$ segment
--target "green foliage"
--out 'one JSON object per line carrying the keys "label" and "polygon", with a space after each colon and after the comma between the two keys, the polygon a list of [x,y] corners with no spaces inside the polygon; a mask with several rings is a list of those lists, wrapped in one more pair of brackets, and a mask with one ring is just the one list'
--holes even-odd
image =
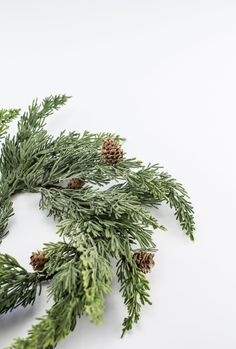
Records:
{"label": "green foliage", "polygon": [[6,254],[0,254],[0,314],[5,313],[12,310],[20,305],[24,307],[28,305],[33,305],[38,292],[40,294],[41,287],[40,286],[40,280],[39,276],[35,273],[29,273],[22,267],[18,263],[14,258]]}
{"label": "green foliage", "polygon": [[10,109],[8,110],[4,109],[0,109],[0,139],[3,139],[5,135],[7,132],[9,125],[9,123],[19,115],[20,109]]}
{"label": "green foliage", "polygon": [[84,311],[90,318],[94,322],[98,324],[103,323],[104,303],[104,296],[112,291],[110,286],[112,278],[111,271],[111,266],[109,261],[103,256],[99,254],[95,246],[89,248],[85,248],[81,254],[79,266],[80,274],[83,286],[84,298]]}
{"label": "green foliage", "polygon": [[[112,274],[112,259],[117,261],[116,272],[128,314],[124,320],[122,336],[140,319],[141,307],[145,304],[151,304],[149,296],[149,283],[144,273],[138,269],[133,257],[135,251],[157,251],[153,238],[153,229],[166,229],[150,212],[149,207],[157,208],[164,201],[174,208],[176,217],[185,233],[193,240],[194,226],[193,209],[185,189],[158,165],[146,165],[133,158],[125,158],[114,166],[106,164],[101,156],[101,147],[105,139],[112,138],[119,142],[124,141],[121,137],[108,133],[93,134],[87,131],[81,134],[74,132],[67,133],[63,132],[54,138],[44,129],[46,118],[62,106],[69,98],[64,95],[46,97],[40,104],[36,99],[19,120],[17,133],[14,137],[6,136],[1,150],[0,161],[0,244],[7,233],[8,218],[13,214],[11,196],[17,192],[35,192],[41,195],[39,206],[56,219],[58,236],[63,240],[56,243],[45,243],[43,252],[47,257],[47,261],[42,272],[28,273],[14,258],[7,255],[0,255],[0,313],[10,311],[19,306],[32,305],[44,281],[48,282],[48,296],[54,300],[54,305],[46,313],[31,329],[25,339],[16,339],[9,349],[51,349],[74,329],[78,317],[86,315],[94,322],[100,324],[103,320],[106,295],[111,292]],[[19,114],[19,110],[0,111],[0,137],[6,132],[9,121]],[[79,178],[85,182],[85,186],[78,190],[68,189],[64,184],[72,178]]]}
{"label": "green foliage", "polygon": [[28,107],[28,111],[25,112],[20,119],[18,126],[17,140],[21,143],[25,141],[31,137],[36,133],[41,132],[45,124],[45,119],[52,114],[54,110],[58,110],[62,106],[63,106],[70,97],[63,95],[58,95],[54,96],[50,96],[45,98],[42,103],[38,103],[37,99],[33,101],[31,105]]}
{"label": "green foliage", "polygon": [[136,266],[131,258],[129,260],[124,254],[121,258],[117,264],[117,273],[118,279],[121,284],[121,288],[120,290],[124,299],[124,302],[127,307],[128,312],[128,316],[124,319],[123,324],[122,338],[127,330],[128,331],[132,329],[134,323],[137,323],[140,317],[141,306],[146,303],[151,305],[149,294],[149,283],[145,276]]}
{"label": "green foliage", "polygon": [[189,200],[189,196],[183,186],[174,179],[167,173],[162,171],[160,165],[148,165],[147,167],[143,167],[135,173],[129,173],[127,177],[127,182],[118,186],[122,189],[136,194],[140,199],[141,203],[151,206],[156,207],[163,201],[169,204],[172,209],[172,206],[175,210],[176,219],[180,222],[182,228],[190,238],[191,240],[195,240],[193,234],[195,229],[193,213],[193,208]]}
{"label": "green foliage", "polygon": [[42,349],[46,348],[49,349],[53,348],[57,345],[59,341],[66,337],[74,328],[76,324],[77,316],[80,316],[81,306],[79,297],[71,297],[69,294],[55,303],[50,310],[47,311],[45,316],[37,319],[38,323],[32,326],[32,328],[29,332],[27,339],[16,339],[13,343],[8,349]]}
{"label": "green foliage", "polygon": [[[6,230],[7,228],[9,218],[13,215],[13,211],[12,202],[9,197],[5,198],[5,201],[3,197],[0,200],[0,245],[1,243],[3,238],[7,235],[8,231]],[[0,188],[0,192],[1,194],[1,190]]]}

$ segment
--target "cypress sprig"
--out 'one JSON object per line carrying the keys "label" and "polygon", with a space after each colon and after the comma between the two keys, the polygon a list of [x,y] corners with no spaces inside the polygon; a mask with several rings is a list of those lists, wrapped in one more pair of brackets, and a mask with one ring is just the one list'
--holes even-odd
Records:
{"label": "cypress sprig", "polygon": [[[189,238],[194,239],[194,224],[193,209],[186,191],[181,184],[174,179],[158,165],[145,165],[136,159],[127,157],[122,147],[123,137],[109,133],[94,134],[87,131],[81,134],[74,132],[62,132],[56,137],[51,136],[45,129],[46,119],[67,102],[69,97],[61,95],[47,97],[40,103],[36,99],[19,118],[16,136],[6,135],[9,123],[20,114],[20,109],[0,110],[0,137],[2,144],[0,159],[0,244],[7,235],[8,218],[13,214],[12,197],[15,193],[24,192],[40,193],[39,207],[55,218],[57,226],[56,234],[64,240],[54,243],[46,242],[42,251],[33,253],[30,261],[36,272],[28,272],[12,257],[6,254],[0,254],[0,314],[13,310],[19,306],[32,306],[42,287],[46,282],[48,289],[48,296],[54,300],[54,304],[29,331],[25,339],[16,339],[8,349],[51,349],[74,329],[79,317],[86,315],[95,323],[102,324],[106,297],[111,291],[113,273],[113,260],[116,260],[116,274],[127,311],[123,324],[122,337],[140,319],[141,309],[144,304],[151,304],[147,274],[155,264],[152,259],[156,249],[152,236],[155,229],[166,229],[150,212],[149,207],[157,208],[164,201],[174,208],[176,218]],[[41,264],[37,265],[39,257]]]}
{"label": "cypress sprig", "polygon": [[8,130],[10,122],[18,116],[20,112],[20,109],[10,109],[8,110],[4,109],[0,109],[0,139],[3,139]]}
{"label": "cypress sprig", "polygon": [[0,307],[0,314],[8,312],[21,305],[21,306],[25,307],[29,305],[33,305],[37,294],[40,294],[41,288],[41,282],[43,279],[36,273],[30,273],[25,270],[13,257],[6,254],[0,254],[0,300],[1,298]]}

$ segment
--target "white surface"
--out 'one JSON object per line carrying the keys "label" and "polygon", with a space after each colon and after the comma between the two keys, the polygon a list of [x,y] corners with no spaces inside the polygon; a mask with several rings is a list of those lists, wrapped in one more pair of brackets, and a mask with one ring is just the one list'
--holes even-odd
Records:
{"label": "white surface", "polygon": [[[74,96],[69,104],[48,121],[48,130],[54,134],[65,128],[69,130],[114,131],[128,138],[125,148],[129,156],[136,156],[147,162],[159,162],[188,188],[195,207],[197,227],[196,243],[189,242],[176,224],[171,212],[164,206],[159,212],[159,219],[170,228],[167,233],[156,232],[155,239],[159,248],[156,258],[157,265],[150,277],[153,307],[144,307],[140,323],[124,339],[120,341],[121,323],[126,313],[116,289],[108,299],[104,326],[98,328],[86,319],[80,320],[74,333],[59,345],[57,349],[123,349],[151,347],[155,346],[160,349],[236,349],[235,317],[236,313],[235,248],[236,243],[235,220],[235,174],[236,52],[236,2],[227,0],[163,1],[134,0],[104,1],[55,1],[9,0],[0,2],[0,26],[1,46],[0,67],[1,87],[0,104],[4,107],[26,107],[35,96],[41,98],[52,93],[66,93]],[[15,198],[14,203],[16,214],[10,224],[11,233],[0,248],[1,252],[11,253],[28,268],[29,253],[41,247],[44,241],[55,240],[54,223],[37,209],[38,195],[26,194]],[[0,318],[0,348],[10,344],[13,337],[25,335],[35,316],[43,314],[46,306],[44,295],[32,309],[20,310]]]}

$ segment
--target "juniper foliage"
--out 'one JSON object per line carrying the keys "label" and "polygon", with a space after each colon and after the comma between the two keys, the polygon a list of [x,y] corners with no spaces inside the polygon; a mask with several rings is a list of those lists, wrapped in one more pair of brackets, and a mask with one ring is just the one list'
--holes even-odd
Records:
{"label": "juniper foliage", "polygon": [[[69,97],[62,95],[46,97],[40,104],[36,99],[24,114],[19,119],[16,136],[7,135],[2,145],[0,159],[0,244],[6,236],[8,219],[13,214],[12,195],[19,192],[28,192],[39,193],[41,197],[39,207],[55,218],[57,225],[57,235],[64,240],[56,243],[45,243],[43,252],[47,257],[47,261],[42,271],[29,273],[11,256],[0,253],[0,314],[10,311],[20,305],[24,307],[33,304],[41,289],[42,283],[48,281],[48,296],[54,299],[54,305],[46,313],[31,329],[25,339],[17,338],[8,349],[51,349],[74,329],[78,318],[85,314],[94,322],[100,324],[103,320],[105,297],[110,292],[113,275],[112,260],[117,262],[116,275],[121,286],[120,290],[127,308],[127,315],[123,322],[122,336],[139,320],[142,305],[151,303],[149,295],[149,282],[145,275],[136,265],[133,256],[136,250],[154,252],[156,248],[152,235],[155,228],[166,230],[157,219],[151,215],[149,207],[157,208],[164,201],[174,208],[176,217],[185,233],[193,240],[194,226],[193,209],[185,188],[157,165],[145,165],[134,158],[125,157],[115,165],[107,164],[101,156],[101,148],[105,139],[112,139],[120,143],[124,140],[120,136],[108,133],[93,134],[87,131],[81,134],[74,132],[63,132],[54,138],[45,129],[46,118],[66,103]],[[19,109],[0,110],[0,138],[5,136],[9,122],[19,114]],[[63,184],[72,178],[79,178],[87,184],[79,190],[66,188]]]}

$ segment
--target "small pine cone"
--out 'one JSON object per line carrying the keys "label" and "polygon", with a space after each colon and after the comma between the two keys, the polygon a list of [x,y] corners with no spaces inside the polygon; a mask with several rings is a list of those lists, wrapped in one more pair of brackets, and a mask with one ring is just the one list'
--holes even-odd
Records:
{"label": "small pine cone", "polygon": [[30,258],[30,263],[35,271],[39,271],[43,270],[44,266],[48,259],[45,254],[41,251],[37,251],[39,252],[33,252]]}
{"label": "small pine cone", "polygon": [[82,180],[78,178],[72,178],[68,183],[67,188],[70,189],[81,189],[85,184],[86,183]]}
{"label": "small pine cone", "polygon": [[124,154],[120,144],[115,140],[108,138],[110,139],[105,139],[103,142],[101,152],[102,160],[103,158],[104,162],[110,165],[115,165],[123,159]]}
{"label": "small pine cone", "polygon": [[155,254],[143,251],[138,252],[134,253],[134,259],[137,266],[142,272],[146,274],[147,273],[151,271],[151,269],[155,264],[154,259],[153,261],[154,255]]}

